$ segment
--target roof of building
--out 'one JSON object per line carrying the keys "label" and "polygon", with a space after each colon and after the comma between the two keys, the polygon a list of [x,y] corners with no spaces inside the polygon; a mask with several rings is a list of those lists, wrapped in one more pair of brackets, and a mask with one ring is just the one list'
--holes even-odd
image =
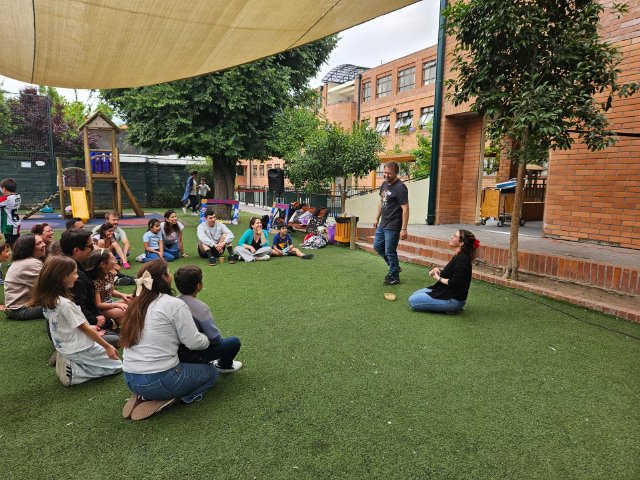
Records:
{"label": "roof of building", "polygon": [[323,77],[322,81],[323,85],[330,82],[342,84],[355,79],[356,75],[357,75],[369,69],[368,67],[357,66],[350,64],[343,64],[335,67],[331,70]]}

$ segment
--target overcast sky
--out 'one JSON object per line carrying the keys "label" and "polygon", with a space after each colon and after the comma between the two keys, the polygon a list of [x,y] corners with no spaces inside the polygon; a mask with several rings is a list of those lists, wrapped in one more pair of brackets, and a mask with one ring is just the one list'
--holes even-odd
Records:
{"label": "overcast sky", "polygon": [[[323,77],[333,68],[342,64],[351,64],[367,67],[374,67],[433,45],[437,43],[438,18],[439,0],[423,0],[422,1],[352,28],[341,33],[338,45],[331,55],[328,64],[322,67],[317,77],[309,82],[311,87],[319,86]],[[59,88],[58,91],[68,100],[75,100],[77,94],[79,100],[91,103],[93,107],[97,101],[96,95],[90,96],[89,90],[76,90]],[[0,89],[10,92],[18,92],[26,84],[0,75]]]}

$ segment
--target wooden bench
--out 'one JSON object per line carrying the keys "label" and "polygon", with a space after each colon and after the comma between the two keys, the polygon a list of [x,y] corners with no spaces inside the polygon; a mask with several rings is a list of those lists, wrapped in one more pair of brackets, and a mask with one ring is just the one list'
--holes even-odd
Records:
{"label": "wooden bench", "polygon": [[[289,227],[297,231],[306,232],[307,225],[302,224],[295,222],[293,223],[289,223]],[[329,210],[325,207],[321,207],[318,212],[317,216],[320,220],[325,221]],[[312,215],[318,209],[315,207],[311,207],[305,206],[298,210],[305,212],[310,212]]]}

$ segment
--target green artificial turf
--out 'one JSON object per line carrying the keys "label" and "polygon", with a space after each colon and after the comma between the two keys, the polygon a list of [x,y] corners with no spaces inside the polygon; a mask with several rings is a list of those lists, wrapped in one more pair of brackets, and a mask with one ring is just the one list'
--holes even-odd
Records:
{"label": "green artificial turf", "polygon": [[[240,336],[243,346],[238,358],[245,363],[241,372],[224,376],[199,404],[176,406],[143,422],[123,420],[120,413],[129,393],[120,375],[64,389],[46,363],[51,351],[42,321],[0,321],[0,477],[4,479],[99,479],[106,478],[217,479],[632,479],[640,476],[640,361],[640,325],[544,298],[474,281],[464,314],[450,316],[410,312],[406,301],[411,292],[426,285],[427,269],[403,263],[402,283],[394,287],[383,287],[384,265],[380,257],[342,247],[319,249],[311,262],[293,258],[210,267],[195,255],[195,218],[189,218],[185,238],[190,257],[170,264],[172,270],[191,262],[203,266],[206,287],[199,298],[208,303],[223,334]],[[143,229],[127,229],[139,254]],[[382,298],[387,290],[399,294],[395,303]],[[237,236],[245,227],[234,227]]]}

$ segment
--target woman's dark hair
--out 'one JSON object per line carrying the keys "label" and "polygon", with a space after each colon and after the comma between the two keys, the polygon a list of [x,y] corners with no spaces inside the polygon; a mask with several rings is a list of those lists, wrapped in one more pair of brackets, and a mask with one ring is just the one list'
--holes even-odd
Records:
{"label": "woman's dark hair", "polygon": [[40,223],[42,224],[37,224],[32,227],[31,229],[31,233],[35,235],[42,235],[44,232],[44,228],[48,226],[50,226],[46,223]]}
{"label": "woman's dark hair", "polygon": [[36,236],[32,234],[27,235],[21,235],[15,242],[12,249],[13,251],[13,261],[21,260],[33,257],[33,253],[35,248],[36,242]]}
{"label": "woman's dark hair", "polygon": [[164,214],[165,223],[164,228],[164,233],[167,235],[171,235],[172,232],[180,232],[180,229],[178,224],[171,224],[168,220],[171,215],[177,213],[172,209],[168,209]]}
{"label": "woman's dark hair", "polygon": [[467,230],[462,229],[458,231],[460,240],[463,244],[461,247],[461,251],[469,255],[473,259],[475,258],[477,246],[475,245],[476,239],[475,235],[471,232]]}
{"label": "woman's dark hair", "polygon": [[109,261],[111,254],[109,248],[99,248],[92,251],[87,259],[86,264],[85,271],[90,278],[94,280],[104,278],[104,274],[100,268],[100,265],[104,262]]}
{"label": "woman's dark hair", "polygon": [[144,264],[139,270],[136,277],[140,279],[147,270],[153,279],[152,289],[150,290],[143,286],[139,297],[135,294],[124,316],[120,332],[121,346],[126,347],[133,347],[138,343],[145,324],[145,319],[149,305],[161,294],[172,294],[171,284],[166,279],[164,275],[168,273],[167,261],[161,259],[157,259]]}
{"label": "woman's dark hair", "polygon": [[256,222],[256,221],[260,220],[262,224],[262,219],[259,217],[252,217],[249,224],[251,229],[251,227],[253,227]]}
{"label": "woman's dark hair", "polygon": [[148,230],[149,230],[156,224],[160,224],[160,221],[157,219],[152,219],[148,221]]}
{"label": "woman's dark hair", "polygon": [[77,264],[72,258],[65,256],[51,256],[46,260],[35,285],[31,298],[26,305],[31,307],[40,306],[51,309],[57,306],[59,297],[65,297],[72,300],[72,295],[69,288],[64,283],[64,278],[73,273],[77,268]]}
{"label": "woman's dark hair", "polygon": [[104,222],[99,228],[96,233],[98,234],[100,239],[102,239],[106,238],[105,235],[108,230],[115,229],[114,225],[108,222]]}

